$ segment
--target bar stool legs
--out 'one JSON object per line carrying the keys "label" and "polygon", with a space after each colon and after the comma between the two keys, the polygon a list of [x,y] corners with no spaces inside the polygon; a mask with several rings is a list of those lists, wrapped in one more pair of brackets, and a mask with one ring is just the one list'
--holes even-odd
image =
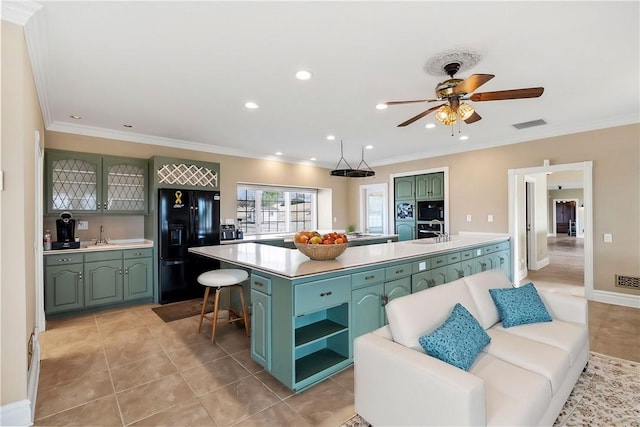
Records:
{"label": "bar stool legs", "polygon": [[241,321],[244,322],[245,331],[247,336],[250,336],[249,320],[242,287],[241,285],[230,285],[226,286],[213,288],[214,294],[214,307],[213,312],[209,314],[205,314],[206,308],[210,293],[211,286],[206,286],[199,322],[198,332],[201,331],[203,320],[206,319],[212,323],[212,343],[215,342],[215,337],[218,320],[218,315],[220,308],[220,296],[223,288],[229,288],[230,292],[234,289],[238,292],[240,299],[242,309],[242,313],[238,313],[230,307],[228,309],[229,315],[225,323],[232,323]]}

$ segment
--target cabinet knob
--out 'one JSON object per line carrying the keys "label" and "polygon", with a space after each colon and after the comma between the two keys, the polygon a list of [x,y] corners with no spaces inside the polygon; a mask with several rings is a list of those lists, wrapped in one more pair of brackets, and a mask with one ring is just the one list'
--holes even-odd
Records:
{"label": "cabinet knob", "polygon": [[396,269],[395,274],[400,274],[404,272],[404,270],[402,269],[398,270],[397,271]]}
{"label": "cabinet knob", "polygon": [[254,285],[261,287],[264,285],[260,282],[256,281],[254,281]]}
{"label": "cabinet knob", "polygon": [[81,281],[83,280],[83,277],[82,272],[78,272],[79,278],[78,277],[79,281]]}
{"label": "cabinet knob", "polygon": [[125,275],[128,275],[128,268],[125,268]]}
{"label": "cabinet knob", "polygon": [[389,299],[390,298],[386,295],[382,295],[381,300],[382,298],[382,306],[384,306],[388,303]]}
{"label": "cabinet knob", "polygon": [[328,296],[332,295],[332,291],[327,291],[329,292],[324,292],[319,295],[322,297]]}
{"label": "cabinet knob", "polygon": [[119,268],[119,274],[122,275],[122,268]]}
{"label": "cabinet knob", "polygon": [[365,279],[366,280],[371,280],[375,278],[375,276],[373,275],[368,275],[370,276],[366,276]]}

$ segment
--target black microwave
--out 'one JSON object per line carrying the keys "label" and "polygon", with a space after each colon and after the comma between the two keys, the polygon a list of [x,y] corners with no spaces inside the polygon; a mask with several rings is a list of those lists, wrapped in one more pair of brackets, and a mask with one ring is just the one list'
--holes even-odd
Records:
{"label": "black microwave", "polygon": [[444,201],[417,201],[417,220],[420,221],[444,220]]}

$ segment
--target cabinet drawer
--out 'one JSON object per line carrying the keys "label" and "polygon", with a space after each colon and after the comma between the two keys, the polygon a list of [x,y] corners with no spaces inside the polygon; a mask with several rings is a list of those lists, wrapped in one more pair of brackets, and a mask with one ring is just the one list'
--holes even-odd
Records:
{"label": "cabinet drawer", "polygon": [[421,260],[413,263],[412,273],[419,273],[428,270],[432,268],[431,263],[431,259],[427,259]]}
{"label": "cabinet drawer", "polygon": [[464,261],[469,260],[475,257],[474,250],[466,250],[461,252],[461,260]]}
{"label": "cabinet drawer", "polygon": [[447,254],[447,264],[459,263],[461,260],[461,253],[459,252],[455,252]]}
{"label": "cabinet drawer", "polygon": [[357,273],[352,275],[352,287],[355,288],[371,284],[382,282],[385,280],[385,269],[375,269],[367,272]]}
{"label": "cabinet drawer", "polygon": [[387,267],[385,270],[385,280],[388,281],[406,277],[412,274],[412,265],[409,263],[403,264],[392,267]]}
{"label": "cabinet drawer", "polygon": [[483,247],[483,254],[494,253],[508,248],[508,242],[503,242],[499,243],[493,244]]}
{"label": "cabinet drawer", "polygon": [[89,252],[85,253],[85,259],[84,257],[85,262],[101,261],[114,260],[118,260],[122,259],[122,250],[106,250],[108,251],[103,251]]}
{"label": "cabinet drawer", "polygon": [[65,253],[67,254],[53,255],[45,255],[45,263],[47,266],[60,265],[72,264],[77,263],[83,263],[83,253],[71,254]]}
{"label": "cabinet drawer", "polygon": [[431,258],[431,268],[436,268],[441,267],[447,265],[447,255],[442,255]]}
{"label": "cabinet drawer", "polygon": [[251,288],[255,290],[271,296],[271,279],[255,274],[251,274]]}
{"label": "cabinet drawer", "polygon": [[136,249],[129,249],[123,250],[123,253],[124,259],[131,259],[147,257],[151,257],[153,249],[151,248],[140,248]]}
{"label": "cabinet drawer", "polygon": [[336,278],[326,279],[295,286],[294,293],[295,315],[298,316],[318,311],[338,305],[349,301],[351,296],[351,276],[342,276]]}

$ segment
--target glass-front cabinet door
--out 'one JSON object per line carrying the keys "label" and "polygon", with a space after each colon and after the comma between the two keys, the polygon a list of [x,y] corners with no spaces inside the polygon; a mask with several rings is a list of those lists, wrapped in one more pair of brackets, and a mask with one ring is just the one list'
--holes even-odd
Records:
{"label": "glass-front cabinet door", "polygon": [[101,156],[81,153],[46,151],[46,160],[47,174],[45,179],[46,197],[46,207],[47,213],[58,213],[66,211],[85,212],[100,212],[99,202],[102,198],[100,182],[102,172],[101,165]]}
{"label": "glass-front cabinet door", "polygon": [[116,213],[147,213],[147,178],[148,162],[143,159],[135,159],[104,157],[102,165],[103,171],[103,191],[104,199],[102,203],[102,208],[103,212]]}

